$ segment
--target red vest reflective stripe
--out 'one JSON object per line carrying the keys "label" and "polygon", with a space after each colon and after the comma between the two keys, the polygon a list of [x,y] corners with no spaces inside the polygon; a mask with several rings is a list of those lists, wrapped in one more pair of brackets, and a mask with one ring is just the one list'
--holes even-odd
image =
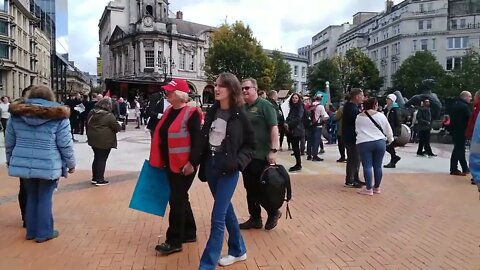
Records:
{"label": "red vest reflective stripe", "polygon": [[[179,173],[181,172],[181,168],[188,162],[190,156],[191,140],[187,125],[188,120],[193,113],[197,110],[196,107],[192,107],[187,105],[181,111],[174,121],[173,121],[168,130],[168,142],[169,162],[168,166],[172,172]],[[152,140],[150,152],[150,159],[149,161],[151,166],[159,168],[164,168],[166,165],[163,159],[160,151],[161,139],[159,135],[160,129],[170,113],[172,108],[170,106],[156,126]],[[164,152],[166,149],[162,149]]]}

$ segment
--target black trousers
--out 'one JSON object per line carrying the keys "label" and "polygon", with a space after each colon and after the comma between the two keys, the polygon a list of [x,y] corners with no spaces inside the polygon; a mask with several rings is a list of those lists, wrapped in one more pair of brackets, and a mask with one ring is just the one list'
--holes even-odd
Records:
{"label": "black trousers", "polygon": [[196,238],[196,225],[191,206],[188,192],[192,184],[195,177],[195,173],[188,176],[186,176],[168,171],[168,179],[170,186],[170,194],[169,203],[170,207],[169,218],[169,226],[166,235],[166,243],[176,247],[181,246],[184,240]]}
{"label": "black trousers", "polygon": [[337,135],[338,150],[339,150],[340,155],[340,159],[346,159],[345,156],[345,145],[343,139],[344,138],[340,135]]}
{"label": "black trousers", "polygon": [[301,166],[301,153],[302,143],[305,149],[305,143],[303,139],[306,137],[292,137],[292,149],[296,160],[296,164],[294,165],[298,165]]}
{"label": "black trousers", "polygon": [[419,143],[417,153],[419,155],[423,155],[425,150],[425,152],[428,155],[433,155],[433,153],[430,144],[430,130],[420,130],[419,133]]}
{"label": "black trousers", "polygon": [[25,223],[26,219],[26,215],[27,197],[27,193],[26,189],[25,184],[26,179],[20,178],[20,182],[18,198],[21,214],[24,225]]}
{"label": "black trousers", "polygon": [[[261,203],[262,195],[260,187],[260,178],[263,171],[269,163],[265,160],[253,159],[245,169],[242,173],[244,186],[246,190],[247,198],[248,210],[251,218],[256,219],[261,219]],[[278,212],[275,212],[279,209],[266,209],[268,216],[273,216]]]}
{"label": "black trousers", "polygon": [[450,164],[450,172],[453,172],[458,170],[458,163],[459,161],[463,172],[468,172],[469,170],[465,155],[466,155],[466,150],[465,145],[466,143],[466,139],[464,134],[452,134],[453,144],[454,142],[454,147],[451,155]]}
{"label": "black trousers", "polygon": [[92,148],[94,153],[94,159],[92,165],[92,180],[100,181],[105,180],[104,176],[106,165],[107,160],[111,149],[104,149]]}
{"label": "black trousers", "polygon": [[390,163],[393,163],[394,158],[399,157],[396,154],[395,147],[398,147],[399,145],[397,140],[394,140],[392,143],[387,146],[386,151],[387,152],[391,155]]}
{"label": "black trousers", "polygon": [[345,144],[347,153],[346,175],[346,183],[353,183],[360,180],[359,176],[360,160],[359,152],[358,152],[356,144],[347,143]]}
{"label": "black trousers", "polygon": [[280,147],[281,149],[283,144],[284,138],[286,138],[288,150],[289,149],[291,148],[291,144],[290,137],[285,130],[285,128],[279,126],[280,143]]}
{"label": "black trousers", "polygon": [[5,134],[7,126],[8,118],[2,118],[0,119],[3,130],[4,135],[5,137]]}

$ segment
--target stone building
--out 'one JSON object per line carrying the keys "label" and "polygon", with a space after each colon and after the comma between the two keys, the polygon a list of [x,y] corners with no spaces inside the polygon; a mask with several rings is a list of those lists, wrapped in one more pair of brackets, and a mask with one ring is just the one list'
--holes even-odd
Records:
{"label": "stone building", "polygon": [[174,15],[169,12],[168,1],[158,0],[117,0],[111,2],[107,5],[99,22],[100,55],[101,83],[114,94],[131,99],[138,94],[145,96],[160,89],[161,85],[173,78],[181,78],[187,80],[192,94],[201,95],[204,90],[211,92],[214,86],[207,83],[203,68],[205,60],[205,54],[208,48],[213,27],[186,21],[183,18],[183,13],[179,11]]}
{"label": "stone building", "polygon": [[[293,86],[292,84],[293,91],[298,93],[305,94],[307,81],[308,63],[308,59],[307,57],[296,54],[284,52],[279,52],[283,57],[285,62],[289,64],[291,68],[291,78],[293,81]],[[273,53],[273,50],[264,49],[266,54],[271,57]],[[283,90],[281,89],[275,89],[278,90]]]}

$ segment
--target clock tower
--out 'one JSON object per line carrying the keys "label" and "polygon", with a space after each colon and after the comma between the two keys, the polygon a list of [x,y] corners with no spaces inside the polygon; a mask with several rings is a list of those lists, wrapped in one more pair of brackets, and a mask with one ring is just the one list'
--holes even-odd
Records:
{"label": "clock tower", "polygon": [[137,0],[137,13],[139,18],[142,22],[145,27],[151,27],[156,22],[166,23],[168,18],[168,0]]}

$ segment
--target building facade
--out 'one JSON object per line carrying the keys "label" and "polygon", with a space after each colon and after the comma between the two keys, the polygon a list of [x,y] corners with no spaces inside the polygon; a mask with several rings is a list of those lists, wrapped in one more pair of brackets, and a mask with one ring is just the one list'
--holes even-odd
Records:
{"label": "building facade", "polygon": [[194,23],[183,20],[183,12],[177,12],[173,18],[168,10],[168,1],[158,0],[140,0],[136,1],[121,0],[108,3],[99,22],[100,56],[101,82],[111,92],[131,99],[138,94],[146,95],[159,90],[159,86],[172,78],[181,78],[187,80],[192,93],[201,95],[205,91],[213,92],[213,85],[207,83],[203,68],[205,61],[205,54],[208,48],[213,27]]}
{"label": "building facade", "polygon": [[[284,52],[279,52],[283,57],[285,62],[289,64],[291,68],[291,78],[293,81],[292,90],[297,93],[305,94],[307,85],[307,75],[309,62],[307,57],[296,54]],[[266,54],[271,57],[274,51],[265,49]],[[282,90],[281,88],[276,90]]]}
{"label": "building facade", "polygon": [[18,98],[24,88],[32,84],[50,84],[50,49],[51,45],[45,33],[39,29],[39,19],[30,12],[30,1],[26,0],[2,0],[0,3],[0,71],[1,95],[6,95],[12,98]]}
{"label": "building facade", "polygon": [[480,44],[480,1],[466,0],[436,0],[430,1],[406,0],[396,5],[391,1],[386,1],[385,10],[377,15],[354,27],[340,36],[337,46],[337,54],[344,54],[349,48],[357,48],[366,53],[375,63],[384,82],[384,88],[392,87],[392,78],[404,60],[418,51],[429,51],[434,54],[438,62],[449,72],[460,65],[467,49],[472,48],[478,48]]}
{"label": "building facade", "polygon": [[307,45],[303,47],[302,47],[297,50],[298,54],[299,55],[307,59],[309,63],[310,66],[311,64],[311,45]]}
{"label": "building facade", "polygon": [[337,43],[339,38],[341,34],[349,30],[353,26],[349,23],[345,23],[341,25],[333,25],[329,26],[314,36],[312,37],[311,52],[310,60],[311,65],[314,65],[323,60],[334,57],[336,53]]}

